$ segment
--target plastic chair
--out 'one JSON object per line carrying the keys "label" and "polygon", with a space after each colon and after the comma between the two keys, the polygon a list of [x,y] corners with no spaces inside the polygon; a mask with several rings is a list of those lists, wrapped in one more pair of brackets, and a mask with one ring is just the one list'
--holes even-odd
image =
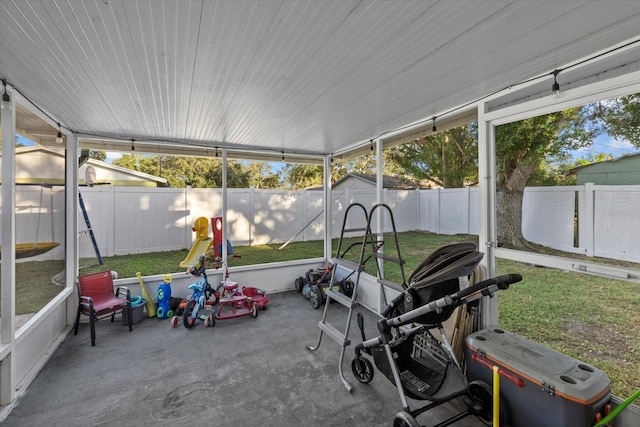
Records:
{"label": "plastic chair", "polygon": [[95,322],[101,318],[103,318],[110,314],[112,323],[116,313],[121,312],[124,317],[126,311],[128,318],[129,331],[132,331],[132,323],[131,296],[128,288],[124,287],[119,287],[114,291],[113,279],[111,271],[107,270],[102,272],[94,273],[78,277],[77,287],[78,291],[79,301],[74,328],[74,335],[77,335],[80,317],[81,313],[90,317],[91,344],[95,347]]}

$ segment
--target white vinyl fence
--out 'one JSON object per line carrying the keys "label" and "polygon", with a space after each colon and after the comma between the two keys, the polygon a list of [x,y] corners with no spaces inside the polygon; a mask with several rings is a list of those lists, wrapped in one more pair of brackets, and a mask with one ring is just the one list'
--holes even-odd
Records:
{"label": "white vinyl fence", "polygon": [[[529,241],[570,252],[640,262],[640,186],[599,186],[588,184],[583,186],[526,188],[523,206],[523,234]],[[191,247],[194,236],[192,228],[196,219],[201,216],[209,218],[222,215],[222,193],[220,189],[156,188],[100,186],[80,189],[100,253],[106,256],[186,249]],[[316,240],[324,238],[322,191],[288,191],[241,189],[229,189],[227,221],[230,242],[236,246]],[[479,234],[478,190],[473,188],[404,191],[384,190],[384,203],[391,207],[397,232],[419,230],[442,234]],[[61,259],[64,255],[64,193],[62,187],[43,187],[34,185],[16,187],[16,243],[53,241],[61,243],[59,247],[41,255],[37,259]],[[369,209],[375,204],[376,190],[348,189],[332,192],[332,237],[340,236],[345,211],[350,204],[357,202]],[[91,257],[95,254],[83,216],[79,215],[81,247],[81,257]],[[366,226],[360,216],[350,214],[349,228]],[[385,231],[392,230],[388,215],[382,214]],[[377,230],[377,215],[372,221],[372,230]]]}

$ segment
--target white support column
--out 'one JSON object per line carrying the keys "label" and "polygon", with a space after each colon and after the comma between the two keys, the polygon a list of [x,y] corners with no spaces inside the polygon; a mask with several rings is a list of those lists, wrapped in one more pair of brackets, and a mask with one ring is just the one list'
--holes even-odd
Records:
{"label": "white support column", "polygon": [[[383,140],[379,138],[376,141],[376,169],[377,175],[376,183],[377,203],[384,203],[384,184],[383,180],[384,178],[383,147]],[[384,215],[383,209],[376,209],[378,229],[377,241],[382,241],[384,238]],[[382,259],[377,259],[379,266],[380,278],[384,280],[384,263]],[[383,248],[379,250],[382,252]]]}
{"label": "white support column", "polygon": [[331,176],[331,156],[325,156],[323,165],[324,167],[324,188],[323,195],[324,217],[324,255],[327,260],[332,259],[332,207],[331,198],[332,200],[331,191],[332,187]]}
{"label": "white support column", "polygon": [[222,152],[222,215],[223,219],[222,224],[222,231],[221,254],[222,259],[228,262],[227,257],[228,257],[227,244],[226,245],[228,232],[227,234],[228,227],[227,204],[227,149],[223,147]]}
{"label": "white support column", "polygon": [[[73,134],[65,133],[66,137],[65,170],[65,255],[65,287],[72,289],[75,287],[75,283],[76,277],[79,272],[79,229],[78,225],[80,212],[79,213],[78,178],[79,161],[77,137]],[[75,321],[75,317],[78,301],[76,292],[72,292],[72,297],[67,299],[67,324],[73,324]]]}
{"label": "white support column", "polygon": [[[479,215],[480,219],[479,228],[479,251],[486,253],[481,263],[486,269],[487,277],[494,277],[496,273],[496,264],[495,249],[497,240],[496,225],[496,172],[495,141],[495,130],[492,123],[485,121],[484,115],[485,111],[485,104],[481,102],[478,106],[478,157],[479,179]],[[498,320],[497,313],[497,303],[496,298],[483,298],[481,305],[482,316],[481,321],[481,327],[486,327],[490,325],[497,325]]]}
{"label": "white support column", "polygon": [[5,89],[10,101],[1,101],[2,141],[2,220],[2,236],[1,283],[0,287],[2,319],[0,333],[0,406],[10,405],[14,399],[15,387],[13,353],[15,349],[15,245],[16,238],[15,233],[15,102],[11,87],[5,86],[1,89],[4,96]]}

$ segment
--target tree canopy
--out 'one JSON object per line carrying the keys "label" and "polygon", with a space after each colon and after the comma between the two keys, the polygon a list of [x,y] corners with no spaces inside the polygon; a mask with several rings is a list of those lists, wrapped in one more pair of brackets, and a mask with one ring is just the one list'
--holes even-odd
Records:
{"label": "tree canopy", "polygon": [[[171,187],[218,188],[222,186],[222,161],[218,158],[164,156],[134,154],[124,154],[121,158],[112,161],[115,165],[166,178]],[[232,188],[277,188],[281,185],[278,175],[271,170],[271,166],[263,162],[250,163],[233,160],[227,160],[227,187]]]}

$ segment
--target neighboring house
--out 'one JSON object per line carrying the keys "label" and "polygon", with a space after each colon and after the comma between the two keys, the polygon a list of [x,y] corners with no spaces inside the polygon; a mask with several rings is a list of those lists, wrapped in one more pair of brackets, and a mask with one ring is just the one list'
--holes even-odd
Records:
{"label": "neighboring house", "polygon": [[[64,149],[53,149],[37,145],[33,146],[16,148],[16,184],[64,184],[65,173],[64,154]],[[78,175],[80,185],[86,185],[87,168],[91,166],[95,175],[95,185],[111,184],[115,186],[162,187],[168,187],[168,181],[163,178],[121,167],[101,161],[86,157],[81,159]]]}
{"label": "neighboring house", "polygon": [[[368,189],[375,188],[376,184],[376,174],[347,174],[332,185],[332,189]],[[420,188],[419,184],[405,179],[388,175],[383,175],[383,188],[397,190],[412,190]]]}
{"label": "neighboring house", "polygon": [[598,185],[640,185],[640,153],[636,153],[609,160],[582,166],[570,169],[569,173],[577,175],[577,185],[582,185],[586,183],[592,183]]}

